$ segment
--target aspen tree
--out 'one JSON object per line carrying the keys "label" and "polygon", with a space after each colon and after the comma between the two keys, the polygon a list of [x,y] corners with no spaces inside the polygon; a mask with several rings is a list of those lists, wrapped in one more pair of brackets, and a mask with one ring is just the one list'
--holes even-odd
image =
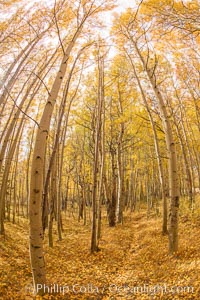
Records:
{"label": "aspen tree", "polygon": [[[21,52],[20,55],[15,62],[11,65],[9,69],[12,68],[12,69],[16,66],[17,66],[15,70],[14,69],[14,73],[11,78],[7,81],[8,78],[6,76],[2,83],[3,85],[5,81],[6,83],[5,87],[3,87],[3,92],[0,97],[0,105],[3,104],[8,93],[9,92],[10,92],[17,80],[20,72],[24,64],[33,50],[34,48],[43,36],[45,34],[43,33],[32,42],[25,47],[24,51]],[[11,71],[9,70],[8,70],[9,72]],[[9,73],[8,73],[9,75],[11,74]],[[25,54],[24,52],[25,50]]]}
{"label": "aspen tree", "polygon": [[[30,185],[30,202],[29,206],[30,220],[30,254],[33,277],[34,287],[36,291],[39,283],[43,288],[46,281],[46,276],[43,249],[43,233],[41,209],[43,193],[44,173],[44,166],[46,147],[46,143],[49,131],[51,118],[56,101],[58,95],[67,69],[69,57],[73,48],[83,29],[83,27],[88,18],[102,10],[104,8],[110,8],[109,4],[104,6],[102,2],[98,5],[96,5],[95,1],[80,4],[77,13],[77,27],[65,50],[63,47],[63,56],[58,73],[57,73],[50,92],[37,130],[35,144],[34,146],[32,163]],[[44,293],[44,289],[42,288],[38,291],[39,295]],[[82,7],[82,13],[80,10]],[[79,19],[81,15],[81,20]]]}
{"label": "aspen tree", "polygon": [[103,53],[103,46],[101,45],[101,41],[99,41],[97,57],[98,71],[98,94],[100,109],[100,117],[99,115],[100,121],[100,129],[99,138],[100,140],[98,141],[99,145],[99,180],[97,198],[97,228],[96,232],[97,242],[97,250],[98,248],[99,240],[101,236],[101,221],[102,205],[103,183],[103,179],[105,167],[105,109],[104,88],[104,67],[105,53]]}
{"label": "aspen tree", "polygon": [[[124,122],[122,121],[120,121],[120,126],[117,144],[117,156],[118,176],[118,181],[117,200],[116,214],[117,222],[119,223],[123,223],[123,218],[124,198],[124,181],[122,159],[122,147],[124,132]],[[121,94],[120,88],[118,85],[118,104],[120,117],[124,116],[123,115],[122,97]]]}
{"label": "aspen tree", "polygon": [[[63,95],[62,103],[61,104],[60,111],[57,128],[55,136],[55,140],[52,153],[51,155],[47,173],[45,180],[43,198],[43,202],[42,206],[43,212],[42,216],[43,224],[43,229],[44,231],[47,224],[48,206],[47,196],[48,194],[48,189],[50,177],[52,165],[54,164],[54,161],[59,143],[61,128],[62,123],[64,114],[70,86],[70,84],[72,77],[76,64],[82,53],[88,46],[87,44],[86,46],[81,49],[77,55],[72,66],[68,76],[65,89]],[[70,100],[70,103],[69,110],[71,105],[74,98]],[[60,217],[58,216],[58,224],[59,222]],[[68,111],[68,116],[69,118],[69,113],[70,111]],[[61,238],[61,232],[60,234],[60,240]],[[61,212],[57,211],[58,214]],[[62,155],[61,158],[62,160]]]}
{"label": "aspen tree", "polygon": [[10,144],[10,148],[9,146],[7,157],[4,171],[3,176],[3,178],[0,191],[0,234],[3,235],[4,233],[4,228],[5,208],[5,201],[8,183],[9,174],[12,162],[13,157],[16,150],[16,146],[18,145],[19,138],[22,130],[25,118],[25,114],[20,122],[19,126],[16,130],[16,132],[14,135],[13,141]]}
{"label": "aspen tree", "polygon": [[111,95],[110,102],[110,110],[109,112],[111,121],[110,126],[110,137],[111,139],[109,145],[109,149],[111,160],[111,173],[112,171],[111,178],[111,191],[109,194],[108,184],[106,176],[105,176],[104,180],[104,184],[107,200],[108,221],[110,227],[114,227],[116,224],[116,217],[117,197],[117,178],[118,176],[117,171],[116,152],[116,148],[114,144],[114,137],[113,118],[112,110],[113,104],[113,100]]}
{"label": "aspen tree", "polygon": [[172,126],[163,97],[152,74],[147,65],[138,47],[137,43],[132,40],[135,50],[141,62],[146,73],[152,88],[155,94],[159,107],[163,123],[163,127],[165,132],[166,144],[168,154],[169,166],[169,188],[170,200],[169,223],[169,250],[170,254],[177,252],[178,248],[178,222],[179,200],[179,180],[177,170],[177,165],[176,150],[174,138],[172,128]]}
{"label": "aspen tree", "polygon": [[[92,201],[92,227],[91,248],[91,253],[93,253],[98,250],[97,241],[97,219],[98,213],[97,209],[99,208],[100,210],[100,206],[101,205],[97,206],[97,197],[101,197],[98,194],[98,184],[97,186],[98,181],[99,171],[98,172],[99,167],[99,163],[100,147],[101,139],[102,121],[103,99],[103,85],[102,87],[103,82],[102,73],[103,75],[102,63],[101,58],[98,58],[98,93],[96,103],[96,118],[94,142],[94,159],[93,176],[93,180]],[[101,195],[101,190],[100,193]]]}
{"label": "aspen tree", "polygon": [[167,207],[166,190],[166,186],[164,174],[163,165],[161,157],[160,148],[158,140],[158,137],[155,125],[155,122],[152,115],[146,96],[136,70],[132,59],[130,55],[126,52],[131,64],[137,82],[139,87],[144,104],[147,111],[152,128],[154,137],[154,143],[157,161],[158,163],[159,174],[162,192],[163,208],[163,215],[162,232],[163,234],[167,234]]}

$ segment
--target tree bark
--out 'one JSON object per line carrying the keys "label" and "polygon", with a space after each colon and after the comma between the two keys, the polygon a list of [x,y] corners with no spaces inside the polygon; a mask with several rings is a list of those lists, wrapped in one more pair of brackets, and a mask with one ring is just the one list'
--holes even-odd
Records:
{"label": "tree bark", "polygon": [[44,293],[44,289],[42,288],[38,291],[37,287],[39,284],[43,287],[46,281],[46,277],[44,257],[43,250],[43,237],[42,214],[41,208],[42,204],[44,175],[44,167],[46,147],[46,143],[48,136],[51,118],[54,106],[64,77],[66,72],[69,56],[82,29],[83,24],[82,22],[80,26],[77,30],[72,39],[69,43],[67,48],[65,52],[58,72],[55,79],[44,109],[37,133],[33,152],[33,156],[31,172],[30,185],[30,199],[29,203],[30,225],[30,254],[31,264],[33,275],[34,288],[38,293],[42,295]]}
{"label": "tree bark", "polygon": [[162,191],[162,196],[163,206],[162,204],[163,211],[162,230],[163,235],[167,234],[168,233],[167,226],[167,216],[168,210],[167,205],[166,190],[166,186],[164,174],[163,165],[160,152],[160,148],[158,140],[158,137],[155,124],[149,105],[147,100],[141,83],[136,71],[135,67],[131,58],[129,54],[129,57],[133,70],[135,76],[141,93],[144,104],[148,114],[152,129],[153,130],[154,142],[155,151],[158,165],[160,182]]}
{"label": "tree bark", "polygon": [[178,251],[178,222],[179,200],[179,182],[177,170],[177,165],[176,150],[170,118],[169,114],[168,114],[164,99],[157,85],[155,80],[147,66],[141,53],[135,42],[133,42],[136,51],[141,61],[155,95],[158,102],[159,108],[161,114],[165,136],[166,144],[169,160],[169,186],[170,202],[169,225],[169,253],[171,254]]}

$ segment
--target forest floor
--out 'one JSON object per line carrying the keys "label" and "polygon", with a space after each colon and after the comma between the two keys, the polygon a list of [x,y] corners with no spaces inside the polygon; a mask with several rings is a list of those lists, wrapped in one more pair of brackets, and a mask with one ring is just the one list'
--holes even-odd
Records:
{"label": "forest floor", "polygon": [[[49,248],[45,241],[45,256],[47,272],[47,280],[46,291],[49,287],[49,294],[37,299],[85,299],[92,300],[109,299],[113,300],[124,299],[200,299],[200,216],[180,215],[179,242],[179,251],[175,257],[168,256],[168,237],[161,234],[162,218],[153,216],[147,219],[145,211],[125,215],[124,225],[118,225],[114,228],[109,228],[105,218],[102,228],[102,237],[99,245],[101,250],[94,255],[90,255],[91,224],[86,226],[69,216],[64,217],[63,241],[56,241],[56,234],[53,248]],[[31,292],[32,288],[32,280],[29,257],[28,236],[28,221],[21,218],[19,224],[6,223],[6,236],[0,239],[0,300],[34,299]]]}

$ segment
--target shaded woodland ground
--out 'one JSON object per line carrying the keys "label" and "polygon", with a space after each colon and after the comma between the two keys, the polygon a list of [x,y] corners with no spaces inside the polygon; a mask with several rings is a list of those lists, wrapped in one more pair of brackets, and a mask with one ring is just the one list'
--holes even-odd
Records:
{"label": "shaded woodland ground", "polygon": [[[119,224],[113,228],[108,228],[106,217],[103,217],[102,236],[99,246],[101,250],[93,255],[90,254],[90,243],[91,227],[89,220],[86,226],[67,213],[63,219],[63,241],[56,241],[56,227],[54,231],[55,246],[51,249],[45,242],[45,253],[47,272],[47,285],[52,288],[55,283],[59,287],[68,286],[71,291],[67,291],[63,297],[60,293],[51,293],[42,297],[38,296],[34,299],[134,299],[200,299],[200,258],[199,254],[200,244],[200,218],[197,211],[194,215],[182,208],[179,231],[180,241],[179,251],[175,257],[168,255],[168,237],[161,234],[162,221],[160,216],[156,216],[153,210],[148,220],[145,209],[132,213],[126,213],[123,225]],[[20,218],[20,224],[6,223],[6,236],[0,240],[0,266],[1,270],[0,299],[6,300],[15,299],[33,299],[31,291],[32,277],[29,258],[28,239],[28,220]],[[163,288],[163,293],[157,289],[155,293],[148,293],[147,288],[154,289],[158,285]],[[140,293],[140,290],[134,290],[134,287],[143,287],[146,286],[146,292]],[[173,290],[176,286],[180,290],[175,293]],[[98,287],[98,293],[95,292],[96,287]],[[187,286],[193,288],[188,290]]]}

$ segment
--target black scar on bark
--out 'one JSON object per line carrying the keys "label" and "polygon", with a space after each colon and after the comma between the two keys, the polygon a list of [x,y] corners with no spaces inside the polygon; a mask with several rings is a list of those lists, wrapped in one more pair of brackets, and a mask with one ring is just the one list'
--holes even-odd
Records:
{"label": "black scar on bark", "polygon": [[175,207],[179,208],[179,197],[177,195],[175,198]]}

